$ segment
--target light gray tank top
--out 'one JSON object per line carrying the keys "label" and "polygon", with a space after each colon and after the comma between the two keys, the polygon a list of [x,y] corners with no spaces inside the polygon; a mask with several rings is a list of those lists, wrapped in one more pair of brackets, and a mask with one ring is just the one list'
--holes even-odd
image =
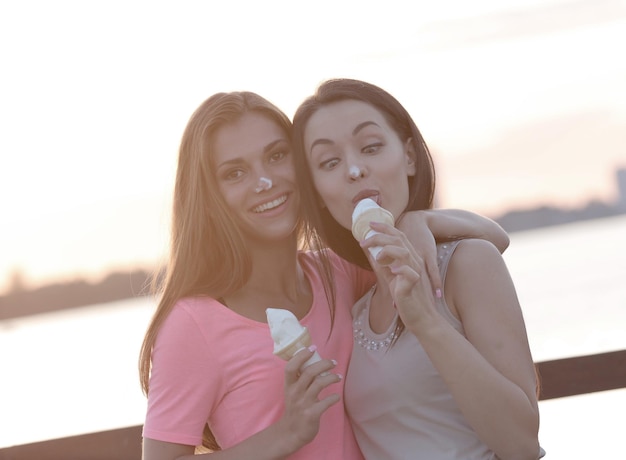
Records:
{"label": "light gray tank top", "polygon": [[[441,460],[493,460],[497,457],[477,436],[465,420],[448,390],[416,337],[408,331],[403,332],[393,347],[389,348],[396,321],[392,322],[389,330],[381,334],[374,333],[369,326],[369,310],[373,289],[357,302],[353,308],[354,347],[346,379],[344,398],[357,440],[366,459],[371,460],[387,459],[391,460],[412,459]],[[440,273],[444,283],[448,264],[458,242],[438,244],[437,249]],[[437,301],[437,308],[456,330],[465,335],[461,323],[452,315],[443,297]]]}

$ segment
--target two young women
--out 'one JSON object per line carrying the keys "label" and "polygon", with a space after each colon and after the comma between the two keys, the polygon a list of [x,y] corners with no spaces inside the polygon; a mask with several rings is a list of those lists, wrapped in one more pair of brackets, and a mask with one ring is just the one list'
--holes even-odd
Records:
{"label": "two young women", "polygon": [[[192,115],[181,139],[175,186],[170,252],[157,309],[145,335],[140,358],[141,384],[149,399],[144,429],[144,460],[190,458],[201,443],[215,451],[213,458],[325,458],[362,459],[344,410],[343,386],[352,348],[351,306],[375,283],[373,273],[318,247],[316,234],[302,217],[303,196],[296,174],[291,142],[291,122],[279,109],[254,93],[219,93],[206,100]],[[412,244],[425,254],[434,280],[438,283],[433,235],[447,239],[460,235],[490,239],[504,249],[509,239],[494,222],[462,211],[423,211],[409,213],[398,227],[411,227]],[[286,364],[272,354],[273,344],[264,314],[267,307],[289,309],[309,328],[320,355],[325,359],[300,371],[301,365],[312,355],[313,350],[302,351]]]}

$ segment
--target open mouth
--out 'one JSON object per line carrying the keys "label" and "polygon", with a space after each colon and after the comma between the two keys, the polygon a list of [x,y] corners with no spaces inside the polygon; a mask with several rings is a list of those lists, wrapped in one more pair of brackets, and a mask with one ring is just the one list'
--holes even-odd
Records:
{"label": "open mouth", "polygon": [[285,194],[271,201],[262,204],[253,208],[252,211],[256,213],[260,213],[268,211],[277,207],[281,205],[287,201],[287,195]]}
{"label": "open mouth", "polygon": [[361,200],[368,198],[372,199],[374,201],[380,206],[380,196],[378,192],[370,190],[366,190],[357,194],[353,199],[353,204],[354,208]]}

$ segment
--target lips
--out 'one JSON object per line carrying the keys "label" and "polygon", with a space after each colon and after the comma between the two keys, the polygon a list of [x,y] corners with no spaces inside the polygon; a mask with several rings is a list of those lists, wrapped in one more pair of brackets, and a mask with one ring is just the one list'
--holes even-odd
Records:
{"label": "lips", "polygon": [[370,198],[375,201],[379,206],[380,204],[380,195],[378,191],[370,189],[366,190],[364,190],[360,191],[357,195],[355,195],[352,201],[353,205],[354,206],[355,206],[362,200],[366,198]]}
{"label": "lips", "polygon": [[273,209],[285,203],[288,197],[287,194],[284,194],[270,201],[265,202],[251,209],[255,213],[262,213]]}

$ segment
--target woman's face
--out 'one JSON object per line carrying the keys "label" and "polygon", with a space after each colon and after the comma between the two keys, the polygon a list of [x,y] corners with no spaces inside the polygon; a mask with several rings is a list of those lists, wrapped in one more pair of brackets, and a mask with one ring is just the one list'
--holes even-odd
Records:
{"label": "woman's face", "polygon": [[291,146],[287,135],[281,126],[267,116],[256,112],[248,112],[235,122],[224,125],[215,133],[214,158],[215,174],[219,189],[234,218],[244,233],[254,239],[259,239],[264,241],[282,239],[292,235],[298,218],[299,196],[297,191]]}
{"label": "woman's face", "polygon": [[316,111],[306,124],[304,136],[304,146],[315,186],[324,204],[338,223],[347,229],[351,229],[351,217],[353,209],[360,200],[367,197],[373,198],[381,206],[391,211],[396,219],[406,208],[409,198],[408,177],[415,174],[415,168],[410,140],[402,141],[398,135],[389,125],[382,114],[372,106],[364,102],[353,100],[346,100],[327,105]]}

